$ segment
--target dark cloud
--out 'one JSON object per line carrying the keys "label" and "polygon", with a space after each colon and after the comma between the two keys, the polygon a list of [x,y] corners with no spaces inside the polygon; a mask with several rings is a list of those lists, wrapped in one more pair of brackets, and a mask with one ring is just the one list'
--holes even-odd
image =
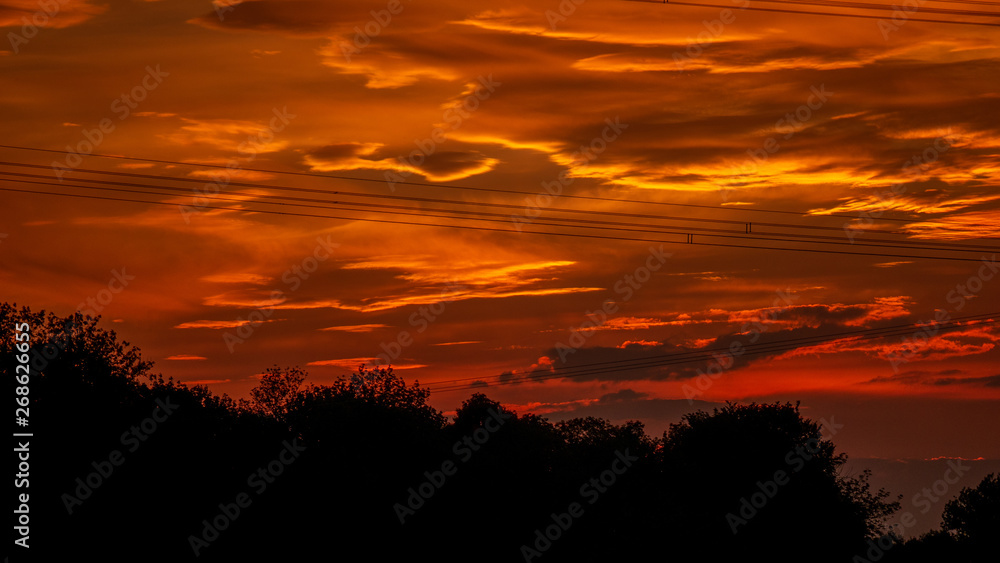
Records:
{"label": "dark cloud", "polygon": [[597,400],[598,404],[608,404],[632,401],[642,399],[650,395],[646,393],[637,392],[631,389],[624,389],[616,392],[603,395]]}
{"label": "dark cloud", "polygon": [[929,383],[933,385],[966,385],[990,387],[1000,387],[1000,375],[995,375],[991,376],[958,378],[953,378],[937,379]]}
{"label": "dark cloud", "polygon": [[437,151],[427,156],[419,168],[433,176],[445,176],[454,175],[481,167],[489,159],[480,153],[475,151]]}
{"label": "dark cloud", "polygon": [[325,160],[332,160],[334,161],[360,155],[365,153],[365,145],[358,143],[337,143],[324,146],[307,151],[307,154]]}
{"label": "dark cloud", "polygon": [[207,13],[189,21],[202,26],[219,29],[266,31],[275,31],[303,35],[321,35],[330,30],[336,23],[332,3],[321,0],[253,0],[217,7],[215,11]]}
{"label": "dark cloud", "polygon": [[[827,344],[843,338],[842,333],[901,324],[896,300],[888,299],[875,304],[835,305],[793,305],[783,310],[779,308],[728,314],[734,319],[728,324],[729,332],[704,340],[701,346],[657,342],[650,345],[572,347],[572,337],[567,340],[570,344],[556,345],[545,352],[557,368],[567,370],[567,377],[577,381],[680,380],[695,377],[702,373],[737,370],[753,362],[776,357],[794,350],[797,342],[813,346]],[[855,349],[848,343],[843,350]],[[782,328],[782,323],[788,324],[793,328]]]}
{"label": "dark cloud", "polygon": [[959,377],[967,372],[955,368],[935,371],[921,370],[911,370],[890,376],[873,378],[867,383],[898,383],[906,385],[945,386],[961,385],[975,387],[1000,387],[1000,375]]}

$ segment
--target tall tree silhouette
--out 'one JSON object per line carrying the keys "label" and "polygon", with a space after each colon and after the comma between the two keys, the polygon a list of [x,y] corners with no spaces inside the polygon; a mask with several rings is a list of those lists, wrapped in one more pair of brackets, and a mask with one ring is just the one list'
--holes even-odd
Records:
{"label": "tall tree silhouette", "polygon": [[987,556],[996,557],[1000,552],[1000,475],[994,473],[986,476],[976,487],[964,487],[956,498],[946,503],[943,513],[942,528],[949,531],[967,548],[972,559],[986,561]]}
{"label": "tall tree silhouette", "polygon": [[[179,561],[192,556],[183,539],[211,512],[234,485],[238,487],[251,469],[257,442],[281,443],[277,434],[256,426],[248,433],[233,415],[233,401],[213,395],[204,387],[191,388],[152,372],[152,362],[142,359],[140,349],[118,339],[116,333],[99,328],[99,319],[75,313],[66,317],[4,303],[0,308],[0,370],[13,381],[15,324],[28,323],[31,328],[30,424],[25,430],[34,434],[30,441],[31,554],[44,561],[80,553],[84,548],[108,561]],[[114,539],[105,541],[112,529]]]}
{"label": "tall tree silhouette", "polygon": [[710,553],[718,557],[734,557],[747,552],[765,553],[774,560],[844,561],[865,550],[865,540],[877,536],[884,518],[899,508],[898,503],[886,502],[886,491],[871,492],[865,474],[853,479],[839,477],[838,470],[846,461],[846,455],[836,453],[834,443],[822,436],[819,424],[802,417],[796,404],[740,405],[730,403],[710,414],[703,411],[686,415],[681,423],[671,425],[663,440],[661,495],[668,514],[667,532],[683,541],[688,556]]}

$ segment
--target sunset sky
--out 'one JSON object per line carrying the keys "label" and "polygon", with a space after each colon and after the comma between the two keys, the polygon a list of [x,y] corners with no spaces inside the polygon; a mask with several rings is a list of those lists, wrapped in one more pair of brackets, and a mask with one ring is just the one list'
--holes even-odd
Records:
{"label": "sunset sky", "polygon": [[[34,0],[0,0],[0,144],[81,154],[0,148],[0,188],[167,202],[162,205],[1,191],[0,285],[3,300],[65,316],[78,309],[102,314],[102,325],[139,347],[160,373],[237,397],[245,396],[261,371],[274,364],[304,367],[315,384],[327,383],[384,353],[405,380],[426,384],[468,377],[463,389],[433,392],[432,404],[451,412],[476,389],[522,413],[642,420],[657,435],[687,411],[737,401],[801,400],[805,416],[844,424],[834,441],[853,458],[1000,458],[1000,327],[983,322],[929,336],[900,362],[904,336],[858,341],[829,335],[1000,311],[1000,276],[986,264],[1000,246],[1000,17],[960,17],[992,26],[889,20],[892,11],[830,10],[885,18],[852,18],[744,10],[744,5],[789,9],[789,4],[719,0],[703,7],[620,0],[524,2],[254,0],[241,3],[52,0],[51,16]],[[759,230],[827,235],[839,244],[809,248],[910,255],[910,248],[843,245],[872,212],[888,241],[970,244],[986,248],[932,253],[970,261],[689,245],[686,236],[535,225],[532,204],[545,216],[632,224],[622,213],[680,217],[668,224],[702,242],[804,248],[804,244],[706,238],[696,229],[725,228],[744,234],[744,222],[785,224]],[[708,361],[518,382],[528,372],[729,347],[734,342],[780,343],[810,337],[813,345],[739,357],[697,388]],[[335,191],[477,203],[463,208],[500,216],[493,222],[374,213],[395,206],[456,210],[458,204],[328,195]],[[212,210],[197,198],[221,170],[181,163],[228,165],[232,181],[258,186],[223,186]],[[86,180],[175,187],[164,196],[81,188]],[[347,212],[273,204],[273,195],[355,203]],[[955,2],[925,2],[909,18],[960,19],[932,11],[957,7]],[[493,231],[364,221],[360,219],[489,227]],[[828,231],[795,230],[787,225],[831,227]],[[87,152],[159,161],[100,158]],[[997,6],[957,6],[997,13]],[[644,242],[562,234],[657,240]],[[296,193],[267,186],[319,190]]]}

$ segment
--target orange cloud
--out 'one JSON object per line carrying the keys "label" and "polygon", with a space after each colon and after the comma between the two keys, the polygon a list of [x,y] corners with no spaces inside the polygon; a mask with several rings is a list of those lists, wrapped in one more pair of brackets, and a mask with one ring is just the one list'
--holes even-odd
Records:
{"label": "orange cloud", "polygon": [[334,331],[356,333],[364,333],[371,332],[377,329],[390,327],[389,325],[381,324],[362,324],[360,325],[337,326],[324,328],[319,330],[326,331]]}

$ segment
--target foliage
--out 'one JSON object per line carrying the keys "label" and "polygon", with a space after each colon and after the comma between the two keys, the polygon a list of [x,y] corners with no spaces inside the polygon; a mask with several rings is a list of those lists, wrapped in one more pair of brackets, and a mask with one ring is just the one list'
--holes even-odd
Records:
{"label": "foliage", "polygon": [[988,475],[975,487],[964,487],[956,498],[946,503],[943,513],[942,527],[952,533],[974,553],[981,554],[991,553],[995,556],[1000,550],[1000,474],[994,473]]}
{"label": "foliage", "polygon": [[[729,404],[712,412],[691,412],[659,438],[649,437],[640,421],[617,424],[597,416],[550,422],[542,416],[516,413],[479,392],[462,402],[451,422],[428,402],[431,393],[416,382],[409,385],[389,368],[365,369],[326,385],[304,384],[308,374],[299,368],[267,368],[248,399],[237,401],[151,373],[152,363],[93,319],[77,314],[64,318],[0,304],[0,369],[13,374],[14,322],[32,324],[32,357],[46,358],[31,383],[33,430],[45,439],[45,447],[32,452],[33,522],[61,542],[48,544],[50,559],[74,554],[110,529],[116,530],[116,542],[100,544],[106,560],[189,560],[193,554],[184,540],[247,488],[247,477],[272,466],[284,443],[299,442],[306,451],[244,509],[238,521],[202,554],[201,560],[311,559],[321,550],[331,556],[404,557],[419,552],[489,561],[519,559],[521,548],[574,502],[583,503],[584,513],[544,556],[546,561],[633,561],[668,548],[672,559],[726,560],[755,554],[773,561],[848,561],[863,550],[883,520],[899,506],[870,489],[868,472],[850,478],[839,475],[846,456],[791,404]],[[946,505],[945,532],[891,551],[891,559],[922,545],[941,551],[981,547],[996,523],[998,490],[995,474]],[[167,399],[178,409],[97,488],[75,516],[67,517],[60,495],[74,489],[118,448],[122,432],[142,424]],[[791,475],[734,535],[726,518],[782,470]],[[411,498],[420,489],[420,509],[401,526],[392,507]],[[583,490],[600,491],[600,496],[582,498]]]}
{"label": "foliage", "polygon": [[253,412],[280,420],[284,419],[289,405],[297,394],[302,383],[309,375],[298,367],[282,369],[276,365],[266,369],[261,376],[258,385],[250,392],[251,398],[250,402],[245,400],[240,403],[242,407]]}

